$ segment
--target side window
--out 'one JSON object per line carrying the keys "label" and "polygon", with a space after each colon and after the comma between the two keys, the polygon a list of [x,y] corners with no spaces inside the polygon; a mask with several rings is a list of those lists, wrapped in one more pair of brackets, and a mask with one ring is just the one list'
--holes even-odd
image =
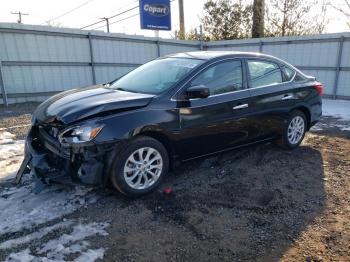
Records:
{"label": "side window", "polygon": [[241,61],[237,60],[232,60],[234,61],[223,62],[210,67],[202,72],[196,77],[191,81],[190,86],[204,85],[210,89],[210,94],[213,95],[225,93],[239,90],[243,89],[243,85],[242,68]]}
{"label": "side window", "polygon": [[282,66],[282,70],[284,77],[284,81],[282,82],[287,82],[291,80],[292,80],[292,79],[296,73],[294,70],[286,66]]}
{"label": "side window", "polygon": [[282,74],[280,69],[278,65],[275,63],[266,61],[248,60],[248,66],[250,75],[251,87],[257,87],[281,83],[283,82],[282,78]]}

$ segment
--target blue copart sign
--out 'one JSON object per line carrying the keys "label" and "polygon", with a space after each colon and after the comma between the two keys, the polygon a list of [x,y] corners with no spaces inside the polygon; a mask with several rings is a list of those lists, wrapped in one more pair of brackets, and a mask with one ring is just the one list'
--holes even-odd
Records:
{"label": "blue copart sign", "polygon": [[139,3],[140,11],[140,15],[141,29],[160,30],[171,30],[171,15],[170,0],[140,0]]}

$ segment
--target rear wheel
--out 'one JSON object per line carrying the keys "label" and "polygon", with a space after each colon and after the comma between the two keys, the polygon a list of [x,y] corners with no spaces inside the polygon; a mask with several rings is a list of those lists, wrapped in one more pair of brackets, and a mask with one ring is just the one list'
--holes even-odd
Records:
{"label": "rear wheel", "polygon": [[288,119],[288,120],[284,128],[282,136],[280,143],[284,148],[289,149],[293,149],[299,146],[303,139],[305,135],[307,124],[306,118],[304,113],[298,110],[297,110],[293,112],[292,112]]}
{"label": "rear wheel", "polygon": [[157,187],[168,171],[169,161],[168,154],[164,146],[158,141],[149,137],[138,137],[130,142],[125,149],[117,154],[112,164],[111,179],[113,186],[125,195],[133,197],[148,193]]}

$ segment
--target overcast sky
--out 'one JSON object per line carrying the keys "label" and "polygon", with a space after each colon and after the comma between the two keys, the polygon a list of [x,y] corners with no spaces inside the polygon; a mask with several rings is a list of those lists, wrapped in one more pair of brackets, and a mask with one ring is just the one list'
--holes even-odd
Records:
{"label": "overcast sky", "polygon": [[[23,22],[27,24],[40,24],[44,25],[46,21],[50,20],[55,23],[59,23],[63,27],[80,28],[95,22],[101,17],[108,17],[132,8],[138,5],[138,0],[37,0],[0,0],[0,22],[16,22],[18,17],[10,13],[19,11],[30,14],[23,17]],[[138,34],[150,36],[154,36],[154,32],[147,30],[140,30],[140,25],[138,13],[138,8],[110,20],[112,22],[125,19],[109,26],[112,32],[132,34]],[[200,18],[205,0],[184,0],[185,14],[185,22],[186,30],[200,26]],[[350,31],[346,24],[346,18],[341,14],[329,7],[328,18],[331,20],[326,29],[329,33]],[[168,38],[173,35],[174,30],[178,30],[179,26],[178,17],[178,0],[174,0],[171,4],[172,18],[172,32],[161,32],[159,36]],[[343,0],[333,0],[332,2],[339,6],[344,6]],[[91,29],[102,26],[99,30],[105,30],[104,24],[102,23],[88,28]],[[62,15],[75,8],[75,10],[65,15]]]}

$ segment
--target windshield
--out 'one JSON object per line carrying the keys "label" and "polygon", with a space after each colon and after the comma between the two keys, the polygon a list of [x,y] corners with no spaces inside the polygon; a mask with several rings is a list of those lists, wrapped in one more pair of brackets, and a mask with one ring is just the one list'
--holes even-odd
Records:
{"label": "windshield", "polygon": [[177,82],[183,77],[190,71],[197,66],[203,62],[203,60],[196,59],[174,58],[166,58],[162,59],[156,60],[147,63],[137,68],[119,79],[110,86],[110,88],[139,93],[158,94],[168,89]]}

